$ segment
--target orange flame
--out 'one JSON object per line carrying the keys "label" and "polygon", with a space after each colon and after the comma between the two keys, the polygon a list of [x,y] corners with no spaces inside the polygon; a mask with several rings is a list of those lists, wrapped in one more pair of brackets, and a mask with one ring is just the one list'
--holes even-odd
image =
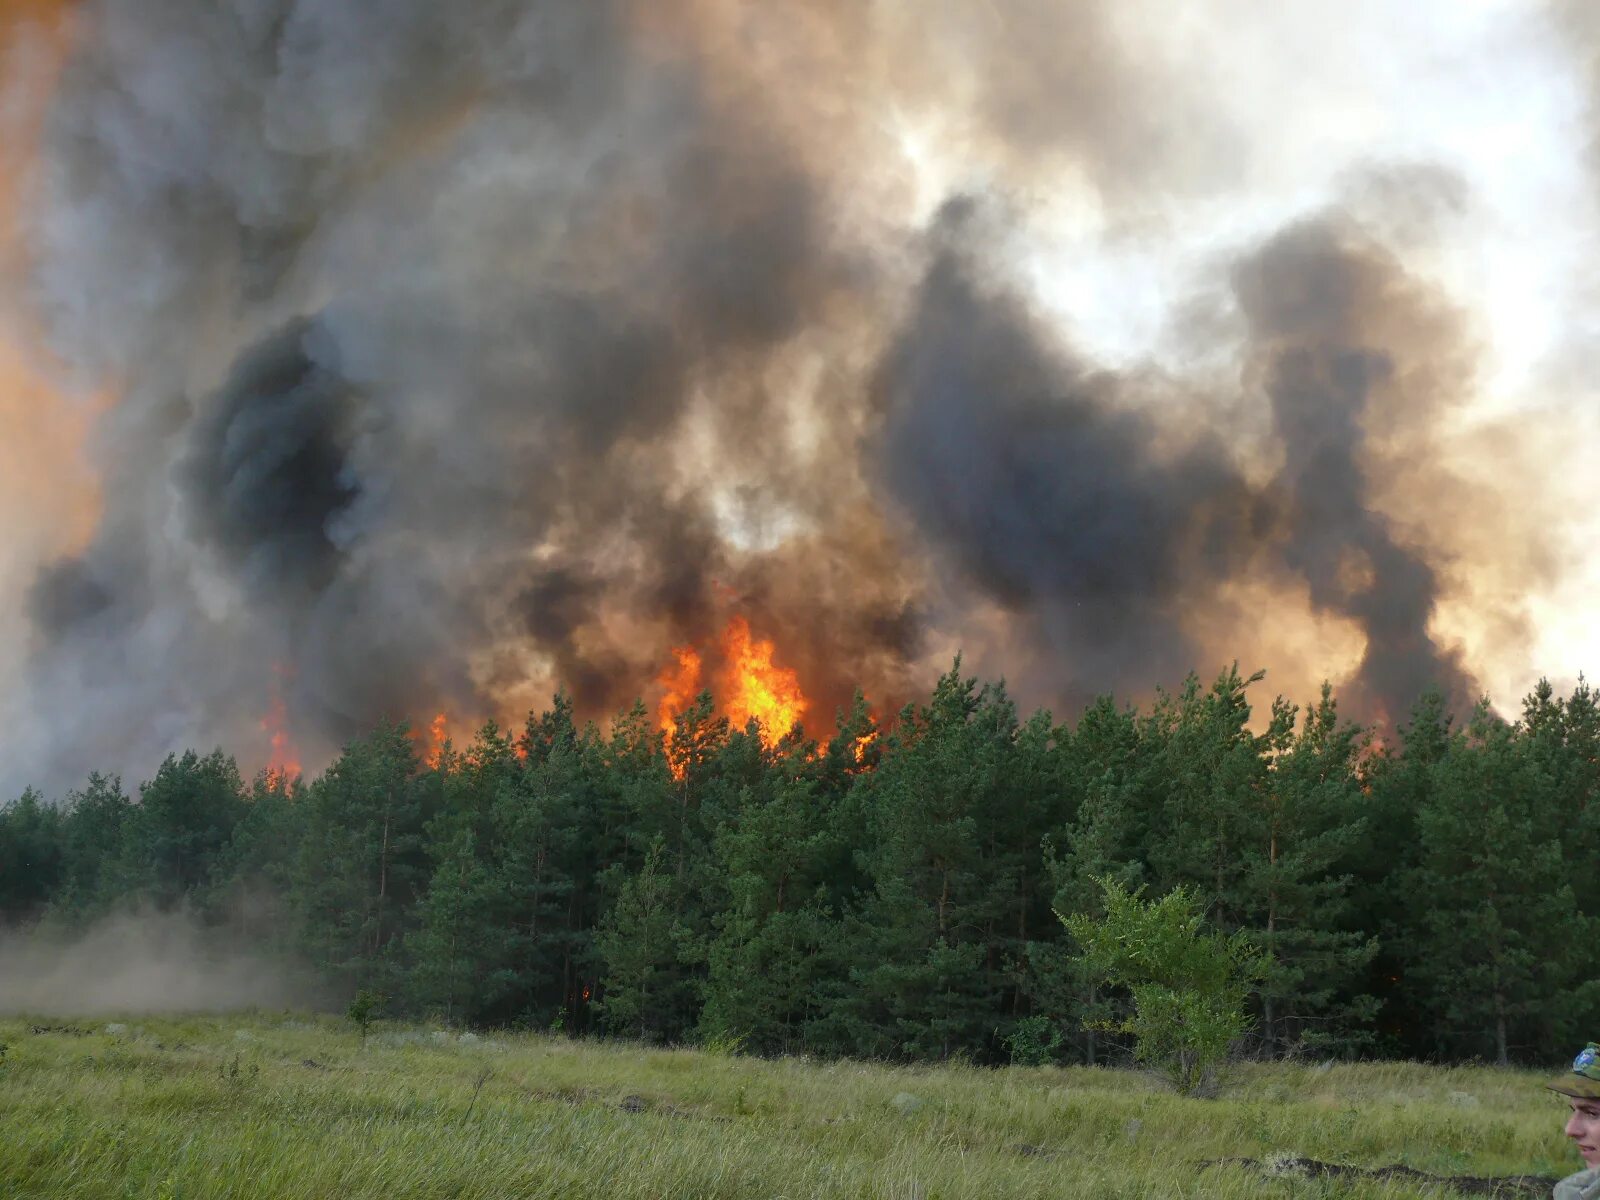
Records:
{"label": "orange flame", "polygon": [[[743,729],[753,718],[757,723],[762,742],[770,748],[787,735],[809,707],[794,670],[774,663],[775,647],[772,641],[753,637],[747,619],[735,616],[728,624],[719,648],[722,665],[717,677],[725,715],[735,728]],[[685,765],[674,758],[670,743],[680,719],[701,689],[702,658],[693,647],[681,646],[672,649],[673,662],[656,680],[663,691],[658,708],[658,727],[667,738],[669,765],[675,778],[684,778]]]}
{"label": "orange flame", "polygon": [[283,791],[295,779],[301,775],[301,765],[289,734],[286,708],[277,679],[285,673],[279,666],[274,672],[275,676],[267,715],[260,722],[261,728],[269,734],[270,756],[265,778],[267,788]]}
{"label": "orange flame", "polygon": [[727,715],[735,728],[742,728],[752,719],[758,722],[762,741],[769,747],[788,734],[810,706],[800,688],[798,677],[793,669],[777,666],[773,661],[775,647],[771,640],[752,638],[748,622],[741,616],[730,621],[724,636],[722,647],[726,666],[723,676]]}
{"label": "orange flame", "polygon": [[428,768],[437,769],[443,761],[445,746],[449,736],[447,713],[439,712],[433,719],[430,725],[430,733],[432,745],[424,760]]}
{"label": "orange flame", "polygon": [[664,691],[658,708],[658,725],[668,741],[669,765],[675,778],[682,779],[685,771],[684,764],[674,759],[671,748],[671,738],[676,730],[678,717],[687,709],[701,688],[701,658],[692,647],[673,647],[674,664],[663,671],[657,681]]}

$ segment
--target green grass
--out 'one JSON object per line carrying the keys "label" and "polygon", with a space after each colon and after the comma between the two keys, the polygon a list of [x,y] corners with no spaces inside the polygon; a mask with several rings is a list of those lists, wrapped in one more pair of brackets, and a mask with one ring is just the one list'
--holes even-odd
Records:
{"label": "green grass", "polygon": [[130,1019],[123,1026],[78,1022],[90,1032],[29,1032],[49,1018],[0,1019],[0,1040],[11,1047],[0,1067],[0,1197],[293,1197],[314,1200],[551,1197],[863,1197],[928,1200],[940,1197],[1390,1197],[1449,1194],[1390,1183],[1318,1181],[1201,1163],[1221,1158],[1300,1156],[1364,1166],[1399,1164],[1442,1175],[1566,1174],[1581,1166],[1561,1135],[1563,1105],[1537,1074],[1405,1064],[1242,1066],[1216,1100],[1180,1100],[1144,1076],[1116,1070],[912,1068],[848,1062],[770,1061],[533,1035],[461,1036],[385,1025],[363,1047],[349,1023],[325,1017]]}

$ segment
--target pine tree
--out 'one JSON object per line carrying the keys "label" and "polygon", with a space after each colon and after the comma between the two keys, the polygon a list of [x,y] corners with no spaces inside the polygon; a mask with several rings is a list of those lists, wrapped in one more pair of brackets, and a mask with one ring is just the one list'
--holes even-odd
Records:
{"label": "pine tree", "polygon": [[0,808],[0,925],[30,922],[38,917],[61,886],[63,871],[62,823],[59,811],[45,802],[30,788],[18,799]]}
{"label": "pine tree", "polygon": [[1041,839],[1053,822],[1049,719],[1046,713],[1024,730],[1002,686],[977,691],[975,680],[961,678],[959,662],[938,684],[929,707],[904,711],[876,772],[863,783],[868,852],[863,856],[872,891],[845,933],[856,943],[851,991],[841,1000],[842,1014],[859,1052],[944,1058],[959,1051],[1000,1058],[1007,1024],[1021,1017],[1029,930],[1049,920]]}
{"label": "pine tree", "polygon": [[1352,879],[1342,868],[1365,833],[1356,766],[1367,740],[1361,728],[1340,721],[1330,686],[1324,685],[1318,705],[1308,710],[1298,735],[1287,735],[1294,711],[1279,701],[1269,732],[1277,754],[1253,817],[1254,838],[1245,845],[1246,871],[1238,886],[1242,925],[1261,949],[1264,974],[1258,985],[1260,1041],[1268,1055],[1303,1046],[1349,1049],[1368,1041],[1367,1027],[1376,1010],[1376,1000],[1361,991],[1367,967],[1377,949],[1376,939],[1353,925],[1348,900]]}
{"label": "pine tree", "polygon": [[[1062,824],[1048,834],[1045,849],[1053,911],[1059,919],[1103,916],[1104,878],[1132,889],[1145,879],[1144,838],[1146,824],[1159,805],[1159,790],[1149,787],[1148,750],[1133,709],[1119,709],[1110,696],[1098,698],[1083,714],[1075,730],[1057,733],[1061,759]],[[1115,1023],[1115,1002],[1063,937],[1043,940],[1030,947],[1030,990],[1036,1011],[1051,1018],[1064,1038],[1081,1047],[1083,1060],[1094,1066],[1104,1054],[1103,1032]]]}
{"label": "pine tree", "polygon": [[1591,977],[1589,947],[1596,933],[1595,919],[1582,912],[1570,883],[1560,841],[1562,801],[1522,732],[1480,707],[1466,732],[1455,736],[1434,767],[1435,785],[1417,820],[1423,855],[1410,880],[1409,947],[1414,976],[1424,985],[1437,1047],[1446,1053],[1491,1055],[1498,1064],[1547,1055],[1575,1036],[1600,990]]}
{"label": "pine tree", "polygon": [[62,881],[50,908],[52,917],[68,925],[80,924],[106,911],[124,892],[129,884],[124,875],[126,856],[124,847],[133,806],[118,777],[92,773],[84,788],[68,795],[62,825]]}
{"label": "pine tree", "polygon": [[399,952],[405,932],[415,924],[415,906],[430,873],[422,832],[438,805],[438,774],[422,775],[407,726],[383,725],[365,738],[351,743],[323,776],[308,787],[299,803],[306,817],[293,879],[301,947],[315,965],[353,994],[359,988],[399,994]]}
{"label": "pine tree", "polygon": [[622,881],[615,901],[597,933],[596,946],[605,967],[601,1006],[604,1022],[612,1031],[646,1040],[679,1040],[693,1023],[698,1009],[698,981],[690,966],[704,954],[680,916],[682,902],[665,843],[659,840],[647,849],[641,868]]}
{"label": "pine tree", "polygon": [[[823,778],[839,778],[801,742],[766,752],[758,737],[741,733],[731,740],[725,757],[742,761],[744,769],[733,768],[706,803],[716,869],[723,877],[728,903],[712,920],[715,932],[708,949],[708,975],[700,1027],[703,1037],[740,1039],[746,1047],[761,1052],[785,1052],[803,1045],[810,1020],[818,1013],[817,981],[832,968],[825,957],[837,913],[830,899],[830,879],[846,866],[849,851],[833,813],[839,797],[828,795]],[[863,735],[844,720],[829,755]]]}
{"label": "pine tree", "polygon": [[235,761],[218,750],[202,758],[192,751],[166,758],[152,780],[141,786],[139,803],[128,816],[124,844],[124,879],[135,894],[164,909],[199,896],[211,879],[219,858],[244,810],[243,787]]}
{"label": "pine tree", "polygon": [[500,896],[493,876],[477,856],[475,834],[468,824],[459,824],[441,852],[427,890],[418,907],[418,928],[406,939],[414,964],[409,984],[413,997],[429,1010],[438,1012],[447,1024],[459,1020],[472,1021],[482,1009],[486,988],[485,976],[494,961],[498,929],[494,917]]}

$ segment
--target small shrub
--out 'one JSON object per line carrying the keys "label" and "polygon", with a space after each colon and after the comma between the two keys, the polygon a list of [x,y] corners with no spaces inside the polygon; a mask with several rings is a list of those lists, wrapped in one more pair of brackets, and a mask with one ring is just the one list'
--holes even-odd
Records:
{"label": "small shrub", "polygon": [[1013,1064],[1023,1066],[1043,1066],[1055,1061],[1063,1036],[1056,1022],[1048,1017],[1037,1015],[1019,1019],[1010,1034],[1002,1038]]}
{"label": "small shrub", "polygon": [[358,991],[348,1008],[346,1015],[360,1029],[361,1045],[365,1045],[371,1024],[376,1018],[384,998],[380,993],[363,989]]}
{"label": "small shrub", "polygon": [[1098,880],[1104,893],[1105,916],[1098,921],[1086,915],[1058,916],[1083,949],[1082,960],[1095,978],[1130,989],[1133,1014],[1121,1022],[1103,1022],[1096,1027],[1134,1036],[1136,1058],[1163,1072],[1183,1096],[1211,1090],[1217,1067],[1224,1062],[1232,1044],[1251,1027],[1243,1005],[1251,983],[1263,973],[1259,953],[1243,934],[1228,936],[1206,926],[1193,895],[1182,887],[1149,902],[1110,878]]}

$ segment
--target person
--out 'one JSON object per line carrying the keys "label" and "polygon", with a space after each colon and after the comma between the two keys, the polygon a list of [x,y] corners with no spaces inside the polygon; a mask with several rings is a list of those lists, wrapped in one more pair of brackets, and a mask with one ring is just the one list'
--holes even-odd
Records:
{"label": "person", "polygon": [[1571,1071],[1547,1083],[1547,1088],[1568,1097],[1570,1112],[1564,1134],[1573,1140],[1586,1165],[1585,1169],[1560,1181],[1553,1190],[1553,1200],[1600,1200],[1600,1044],[1591,1042],[1574,1059]]}

